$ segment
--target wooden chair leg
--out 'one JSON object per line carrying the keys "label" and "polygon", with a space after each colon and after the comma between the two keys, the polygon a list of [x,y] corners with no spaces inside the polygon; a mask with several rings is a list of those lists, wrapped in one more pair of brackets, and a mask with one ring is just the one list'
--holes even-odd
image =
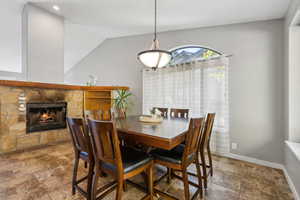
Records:
{"label": "wooden chair leg", "polygon": [[116,200],[121,200],[122,199],[123,187],[123,180],[120,178],[118,178],[118,183],[117,187]]}
{"label": "wooden chair leg", "polygon": [[150,198],[150,200],[153,200],[153,166],[151,165],[147,170],[148,185],[147,183],[148,187],[148,190]]}
{"label": "wooden chair leg", "polygon": [[184,190],[185,200],[189,200],[189,185],[188,178],[187,169],[185,168],[184,170],[183,168],[182,175],[184,186]]}
{"label": "wooden chair leg", "polygon": [[85,160],[84,165],[84,167],[87,168],[88,166],[88,164]]}
{"label": "wooden chair leg", "polygon": [[207,179],[206,164],[204,152],[200,152],[200,156],[201,160],[202,168],[204,183],[204,188],[207,189]]}
{"label": "wooden chair leg", "polygon": [[213,176],[213,170],[212,157],[210,149],[210,148],[209,144],[207,150],[209,159],[210,171],[210,175]]}
{"label": "wooden chair leg", "polygon": [[147,170],[144,171],[146,172],[142,172],[141,175],[143,179],[146,186],[147,188],[148,186],[148,179]]}
{"label": "wooden chair leg", "polygon": [[203,196],[203,191],[202,180],[202,176],[201,171],[199,158],[197,156],[196,160],[196,164],[197,172],[198,182],[200,193],[200,197],[202,200]]}
{"label": "wooden chair leg", "polygon": [[93,179],[91,192],[92,192],[91,198],[92,200],[96,200],[97,194],[98,181],[100,173],[100,170],[97,168],[100,167],[96,165],[95,173],[94,174]]}
{"label": "wooden chair leg", "polygon": [[93,175],[94,167],[94,163],[90,162],[92,163],[89,163],[88,177],[87,180],[87,196],[88,194],[87,200],[91,200],[92,198],[92,191]]}
{"label": "wooden chair leg", "polygon": [[170,184],[171,182],[172,170],[169,168],[167,168],[167,183]]}
{"label": "wooden chair leg", "polygon": [[123,185],[123,191],[126,192],[127,190],[127,185],[126,180],[124,180]]}
{"label": "wooden chair leg", "polygon": [[75,188],[77,180],[77,176],[79,161],[79,156],[75,155],[74,165],[73,167],[73,171],[72,186],[72,195],[75,195],[76,191],[76,186]]}

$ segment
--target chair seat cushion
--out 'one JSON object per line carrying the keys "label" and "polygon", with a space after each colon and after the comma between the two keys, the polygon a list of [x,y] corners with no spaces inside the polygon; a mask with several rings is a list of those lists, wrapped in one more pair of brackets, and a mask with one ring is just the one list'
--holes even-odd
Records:
{"label": "chair seat cushion", "polygon": [[[183,145],[181,144],[170,150],[156,149],[150,152],[154,159],[159,160],[176,164],[181,164],[184,151],[185,145]],[[189,159],[192,159],[193,157],[193,155],[191,155],[190,154]]]}
{"label": "chair seat cushion", "polygon": [[[121,150],[124,173],[127,173],[132,171],[148,163],[153,160],[151,156],[148,154],[144,152],[135,150],[129,147],[123,147],[119,150]],[[101,166],[112,171],[116,171],[117,169],[118,168],[114,165],[110,163],[102,163],[102,165]]]}
{"label": "chair seat cushion", "polygon": [[88,153],[83,151],[82,150],[79,154],[80,158],[86,161],[88,161],[89,157]]}

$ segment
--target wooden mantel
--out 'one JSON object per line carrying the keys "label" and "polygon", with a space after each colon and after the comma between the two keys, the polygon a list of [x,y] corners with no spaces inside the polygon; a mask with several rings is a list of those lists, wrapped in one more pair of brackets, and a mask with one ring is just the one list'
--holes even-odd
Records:
{"label": "wooden mantel", "polygon": [[77,85],[57,84],[48,83],[34,82],[20,81],[8,80],[0,80],[0,86],[20,87],[42,88],[49,89],[54,89],[73,90],[93,90],[97,91],[102,90],[118,90],[123,89],[128,90],[129,88],[130,87],[122,86],[83,86]]}

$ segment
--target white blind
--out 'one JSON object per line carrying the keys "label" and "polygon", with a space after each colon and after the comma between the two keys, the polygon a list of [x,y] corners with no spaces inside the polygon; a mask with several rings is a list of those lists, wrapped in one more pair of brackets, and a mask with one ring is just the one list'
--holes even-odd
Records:
{"label": "white blind", "polygon": [[155,71],[151,70],[143,70],[143,114],[149,114],[150,109],[154,107],[179,108],[186,108],[190,109],[190,116],[194,117],[205,116],[207,112],[212,112],[216,113],[216,117],[214,127],[214,131],[212,136],[211,147],[214,152],[219,153],[229,153],[229,136],[228,134],[229,126],[228,81],[228,58],[222,57],[218,59],[197,62],[197,61],[187,64],[183,64],[161,69]]}

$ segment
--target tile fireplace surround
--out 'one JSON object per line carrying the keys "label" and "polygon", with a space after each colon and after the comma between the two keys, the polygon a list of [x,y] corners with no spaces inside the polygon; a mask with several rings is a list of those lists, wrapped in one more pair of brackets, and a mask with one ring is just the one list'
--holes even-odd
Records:
{"label": "tile fireplace surround", "polygon": [[67,129],[61,129],[31,133],[29,134],[26,133],[26,111],[24,112],[19,111],[19,97],[21,94],[25,94],[26,102],[51,102],[66,101],[68,104],[68,115],[74,117],[82,117],[83,92],[79,90],[61,90],[51,89],[29,88],[18,88],[14,87],[0,86],[0,128],[0,151],[1,153],[14,151],[47,144],[57,142],[64,141],[69,139]]}
{"label": "tile fireplace surround", "polygon": [[108,89],[113,89],[110,86],[106,87],[96,86],[98,87],[91,87],[67,85],[38,83],[15,81],[8,81],[0,80],[0,154],[17,151],[69,140],[69,134],[67,129],[61,129],[38,132],[34,132],[29,134],[26,133],[26,111],[22,111],[20,108],[20,97],[23,97],[25,104],[29,102],[67,102],[67,114],[71,117],[82,117],[83,109],[83,98],[84,90]]}

